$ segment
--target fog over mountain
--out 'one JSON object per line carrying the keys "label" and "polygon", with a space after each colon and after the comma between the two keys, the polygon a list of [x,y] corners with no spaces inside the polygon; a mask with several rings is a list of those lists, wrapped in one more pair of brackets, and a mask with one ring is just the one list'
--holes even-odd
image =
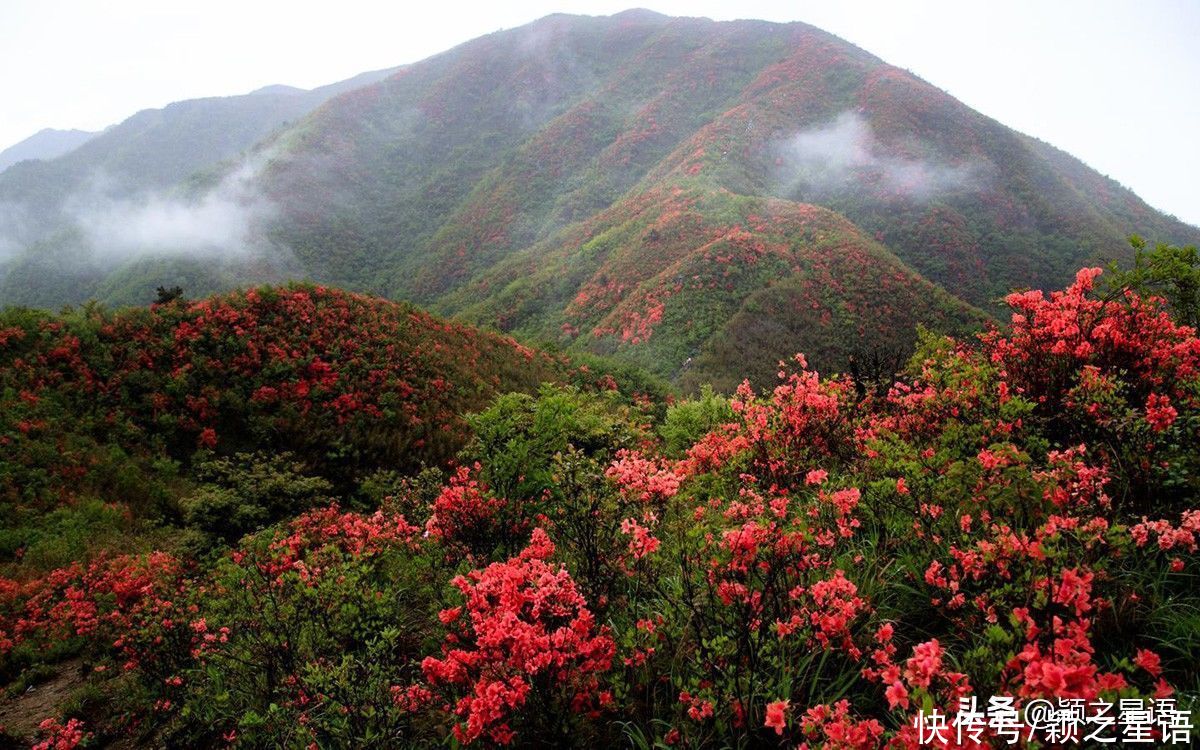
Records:
{"label": "fog over mountain", "polygon": [[884,189],[918,201],[929,201],[952,194],[978,192],[986,186],[986,164],[969,160],[958,165],[888,154],[875,137],[869,122],[857,112],[844,111],[828,124],[805,130],[783,140],[779,147],[781,163],[775,173],[782,193],[805,193],[813,199],[846,190],[853,190],[863,180],[875,181]]}
{"label": "fog over mountain", "polygon": [[244,258],[263,250],[262,226],[272,218],[274,210],[269,201],[254,190],[254,180],[266,156],[247,157],[221,176],[217,183],[193,195],[163,191],[114,198],[100,186],[90,193],[77,193],[70,196],[63,207],[69,223],[76,226],[101,262],[118,265],[132,257],[176,254],[198,259]]}
{"label": "fog over mountain", "polygon": [[[1013,287],[1058,285],[1080,265],[1129,257],[1128,233],[1171,242],[1194,242],[1200,231],[1157,212],[1121,186],[1060,151],[975,112],[937,88],[828,33],[802,23],[718,22],[632,10],[609,17],[558,15],[477,39],[402,69],[373,73],[310,92],[274,85],[240,97],[183,102],[133,116],[60,159],[15,165],[0,179],[0,302],[55,306],[97,297],[112,303],[145,302],[156,285],[186,282],[197,293],[296,276],[411,300],[490,325],[574,348],[624,355],[668,377],[679,377],[684,362],[716,363],[736,336],[768,346],[771,338],[744,329],[770,295],[774,323],[837,366],[851,342],[923,323],[954,328],[995,310],[996,300]],[[714,258],[732,258],[721,293],[689,289],[687,279],[707,278]],[[869,311],[848,300],[911,295],[919,303]],[[849,254],[888,271],[878,279],[837,269]],[[683,330],[657,321],[688,318],[697,304],[711,307],[709,316]],[[813,325],[785,310],[825,310]]]}

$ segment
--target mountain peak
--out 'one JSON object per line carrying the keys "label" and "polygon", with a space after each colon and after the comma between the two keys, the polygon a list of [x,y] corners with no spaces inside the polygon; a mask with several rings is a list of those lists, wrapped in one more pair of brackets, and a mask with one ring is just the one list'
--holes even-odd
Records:
{"label": "mountain peak", "polygon": [[249,92],[249,95],[253,96],[258,95],[297,95],[306,93],[306,89],[280,84],[271,84]]}
{"label": "mountain peak", "polygon": [[649,9],[643,8],[631,8],[611,15],[612,19],[621,20],[654,21],[666,21],[671,17]]}
{"label": "mountain peak", "polygon": [[[807,349],[822,369],[842,367],[855,347],[904,348],[917,321],[949,330],[974,324],[1014,287],[1058,288],[1077,267],[1128,257],[1127,233],[1175,244],[1196,243],[1199,232],[1161,214],[1080,162],[972,110],[945,92],[829,33],[802,23],[714,22],[635,9],[609,16],[557,15],[471,41],[409,66],[351,79],[337,97],[325,89],[291,95],[230,97],[151,116],[95,139],[124,162],[99,162],[110,173],[133,173],[132,191],[178,190],[200,206],[167,195],[171,231],[127,236],[144,225],[159,230],[158,216],[122,215],[80,247],[27,249],[0,272],[0,301],[56,306],[98,295],[112,302],[144,298],[169,268],[192,289],[224,289],[232,278],[267,281],[291,274],[416,302],[569,349],[616,355],[682,381],[685,366],[716,383],[741,379],[749,362],[774,362],[785,348]],[[88,242],[136,249],[106,254],[120,263],[87,263]],[[192,256],[211,251],[211,228],[221,228],[221,262],[206,264]],[[74,187],[52,184],[26,194],[70,196]],[[238,155],[270,148],[270,160],[252,165]],[[0,179],[0,198],[11,202],[15,190]],[[63,284],[64,268],[89,277]],[[263,247],[279,255],[267,261],[254,253]]]}
{"label": "mountain peak", "polygon": [[0,151],[0,172],[17,163],[30,160],[50,160],[70,152],[92,138],[97,133],[73,129],[67,130],[44,128],[28,138]]}

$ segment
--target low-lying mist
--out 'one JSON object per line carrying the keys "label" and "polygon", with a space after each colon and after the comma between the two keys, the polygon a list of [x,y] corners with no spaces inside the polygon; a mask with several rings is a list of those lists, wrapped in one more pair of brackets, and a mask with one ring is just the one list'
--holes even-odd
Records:
{"label": "low-lying mist", "polygon": [[56,236],[69,236],[73,250],[101,265],[114,268],[141,257],[181,257],[208,262],[233,263],[267,257],[291,256],[287,251],[268,240],[267,230],[278,208],[258,190],[254,181],[267,157],[259,156],[242,160],[211,187],[195,192],[176,190],[131,193],[105,173],[92,174],[84,186],[62,199],[57,211],[49,220],[33,221],[29,207],[18,204],[0,204],[0,262],[11,260],[41,239],[54,246]]}
{"label": "low-lying mist", "polygon": [[117,262],[145,254],[164,255],[180,254],[192,257],[236,259],[258,254],[265,248],[266,241],[262,234],[265,224],[275,213],[275,208],[252,187],[252,179],[257,170],[246,162],[210,190],[196,197],[151,193],[129,198],[103,198],[74,196],[67,204],[67,210],[85,240],[99,259]]}
{"label": "low-lying mist", "polygon": [[878,197],[901,197],[916,201],[926,201],[952,193],[981,191],[985,182],[986,164],[978,160],[953,163],[897,155],[877,138],[869,122],[858,112],[843,111],[830,123],[802,131],[777,144],[776,189],[783,195],[810,198],[844,194],[866,194]]}
{"label": "low-lying mist", "polygon": [[0,263],[4,263],[22,250],[25,245],[29,233],[27,227],[28,220],[25,209],[19,204],[0,202]]}

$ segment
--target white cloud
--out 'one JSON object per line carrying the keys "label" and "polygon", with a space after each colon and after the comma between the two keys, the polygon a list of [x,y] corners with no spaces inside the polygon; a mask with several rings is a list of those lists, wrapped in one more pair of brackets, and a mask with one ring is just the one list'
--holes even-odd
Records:
{"label": "white cloud", "polygon": [[986,166],[976,161],[954,164],[910,158],[892,153],[878,140],[866,119],[858,112],[846,111],[838,115],[832,122],[797,133],[779,144],[779,164],[776,174],[777,185],[787,194],[797,194],[801,197],[814,197],[837,193],[870,191],[874,194],[894,194],[921,201],[952,193],[979,190]]}
{"label": "white cloud", "polygon": [[93,180],[93,189],[66,201],[67,211],[98,259],[116,262],[143,255],[182,255],[231,259],[254,256],[271,249],[263,233],[267,221],[275,215],[275,207],[257,192],[253,180],[263,159],[246,160],[213,188],[196,197],[168,193],[149,193],[130,198],[112,198],[96,187],[104,182],[99,178]]}

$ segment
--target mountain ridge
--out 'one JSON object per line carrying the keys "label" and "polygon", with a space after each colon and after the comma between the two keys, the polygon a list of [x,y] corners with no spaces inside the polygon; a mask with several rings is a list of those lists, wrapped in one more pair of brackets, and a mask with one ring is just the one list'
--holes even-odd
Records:
{"label": "mountain ridge", "polygon": [[271,87],[243,95],[182,100],[159,108],[143,109],[92,137],[71,152],[49,161],[20,163],[0,173],[0,207],[24,212],[24,220],[15,225],[0,224],[0,239],[19,230],[24,246],[42,240],[64,227],[72,199],[98,195],[123,197],[149,191],[174,189],[197,172],[218,167],[221,162],[235,158],[287,122],[297,120],[335,95],[373,82],[391,73],[392,69],[362,73],[346,80],[309,90],[282,92]]}
{"label": "mountain ridge", "polygon": [[[709,213],[696,219],[713,237],[757,232],[739,207],[746,202],[784,200],[793,214],[829,210],[847,223],[820,215],[848,244],[826,248],[898,271],[834,279],[840,299],[825,301],[849,330],[895,329],[894,341],[869,343],[860,335],[845,338],[840,351],[824,347],[832,331],[778,319],[783,307],[765,307],[795,348],[814,345],[821,367],[844,367],[854,347],[903,343],[914,324],[985,319],[1012,287],[1057,287],[1079,266],[1129,258],[1128,233],[1184,245],[1200,240],[1200,230],[1163,215],[1075,158],[965,106],[948,93],[835,36],[804,23],[721,22],[632,11],[610,16],[554,15],[472,40],[329,98],[290,127],[274,130],[236,160],[217,166],[182,191],[194,203],[237,176],[237,201],[269,208],[249,218],[241,240],[260,248],[245,261],[236,253],[217,256],[216,270],[179,271],[198,262],[186,253],[144,256],[77,286],[79,292],[129,303],[182,272],[202,293],[226,288],[232,278],[274,282],[297,275],[465,315],[477,324],[521,332],[569,349],[615,351],[643,365],[659,347],[672,354],[650,368],[667,377],[682,377],[684,362],[710,362],[706,377],[723,382],[737,374],[739,362],[716,362],[717,341],[696,340],[694,327],[603,343],[622,324],[566,320],[569,300],[586,291],[584,246],[609,231],[598,217],[638,216],[649,228],[674,189],[696,194]],[[709,321],[703,330],[718,337],[746,301],[805,287],[800,273],[784,263],[776,276],[756,272],[724,302],[697,297],[697,309],[721,309],[730,318]],[[520,310],[503,308],[512,267],[565,268],[552,299],[522,299]],[[662,260],[649,255],[618,266],[591,268],[613,282],[615,308],[632,310],[649,291],[639,274]],[[905,277],[903,297],[926,302],[892,316],[877,279]],[[795,222],[793,236],[754,238],[815,259],[813,242]],[[39,275],[11,270],[0,300]],[[706,234],[695,247],[670,247],[678,261],[712,241]],[[630,233],[627,239],[648,254],[654,249]],[[543,287],[530,278],[521,292]],[[651,211],[633,209],[648,199]]]}
{"label": "mountain ridge", "polygon": [[56,158],[70,152],[95,136],[96,132],[73,129],[62,130],[51,128],[44,128],[36,133],[0,151],[0,174],[9,167],[20,162],[32,160],[42,161]]}

